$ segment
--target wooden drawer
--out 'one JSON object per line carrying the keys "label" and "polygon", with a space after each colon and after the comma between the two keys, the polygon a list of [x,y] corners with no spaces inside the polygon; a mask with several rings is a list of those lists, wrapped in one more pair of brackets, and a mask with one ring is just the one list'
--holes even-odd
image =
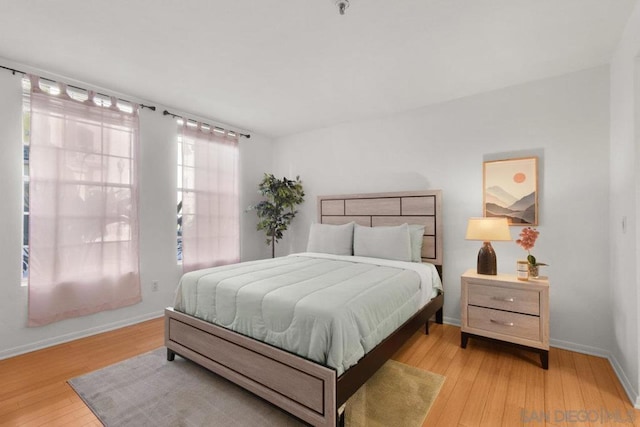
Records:
{"label": "wooden drawer", "polygon": [[510,311],[512,312],[536,315],[540,315],[540,296],[539,292],[535,290],[513,289],[504,287],[483,285],[481,284],[471,283],[468,287],[468,304],[478,306]]}
{"label": "wooden drawer", "polygon": [[468,326],[472,328],[493,332],[536,341],[541,341],[540,330],[540,318],[535,316],[491,309],[482,307],[468,306]]}

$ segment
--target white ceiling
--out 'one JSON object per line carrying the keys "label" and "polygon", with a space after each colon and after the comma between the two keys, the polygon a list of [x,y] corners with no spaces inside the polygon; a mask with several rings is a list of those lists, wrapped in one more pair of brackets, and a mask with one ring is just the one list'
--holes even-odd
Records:
{"label": "white ceiling", "polygon": [[275,137],[360,119],[376,117],[533,80],[607,63],[637,0],[353,0],[344,17],[339,15],[333,0],[0,0],[0,57],[158,103],[244,129]]}

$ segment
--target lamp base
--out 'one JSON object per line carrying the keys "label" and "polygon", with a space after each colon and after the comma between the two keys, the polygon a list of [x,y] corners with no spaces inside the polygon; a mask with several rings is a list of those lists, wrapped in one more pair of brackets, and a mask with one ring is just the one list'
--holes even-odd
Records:
{"label": "lamp base", "polygon": [[488,241],[483,244],[478,254],[477,263],[477,273],[485,275],[497,275],[497,260],[495,252],[492,247]]}

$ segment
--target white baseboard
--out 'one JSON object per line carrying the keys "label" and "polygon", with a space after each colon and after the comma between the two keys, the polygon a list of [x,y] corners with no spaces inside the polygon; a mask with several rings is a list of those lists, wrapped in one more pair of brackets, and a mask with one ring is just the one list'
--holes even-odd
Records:
{"label": "white baseboard", "polygon": [[640,409],[640,396],[631,383],[628,378],[621,366],[618,362],[614,355],[609,354],[608,359],[613,369],[620,381],[631,402],[636,409]]}
{"label": "white baseboard", "polygon": [[625,391],[631,403],[635,408],[640,409],[640,396],[633,386],[623,369],[615,357],[611,352],[597,348],[559,340],[550,340],[550,345],[555,347],[577,352],[596,356],[604,358],[608,360]]}
{"label": "white baseboard", "polygon": [[460,327],[461,326],[460,319],[453,318],[449,317],[443,317],[443,323]]}
{"label": "white baseboard", "polygon": [[[0,352],[0,360],[78,339],[131,325],[163,316],[164,311],[158,311],[115,322],[109,324],[72,333],[18,347],[11,348]],[[640,396],[634,388],[616,358],[609,352],[598,348],[560,340],[552,339],[549,344],[553,347],[606,358],[609,362],[621,383],[630,401],[636,409],[640,409]],[[443,317],[443,323],[460,327],[460,319],[449,317]]]}
{"label": "white baseboard", "polygon": [[[613,354],[609,351],[598,348],[560,340],[552,339],[550,341],[550,346],[576,352],[604,358],[608,360],[625,391],[631,403],[636,409],[640,409],[640,394],[635,389],[621,366]],[[443,323],[460,326],[460,320],[455,318],[445,317]]]}
{"label": "white baseboard", "polygon": [[25,345],[4,350],[0,352],[0,360],[38,350],[93,335],[100,333],[109,331],[160,317],[164,316],[164,310],[150,313],[96,327],[83,330],[39,341]]}
{"label": "white baseboard", "polygon": [[562,349],[590,355],[596,356],[609,359],[610,352],[596,347],[588,346],[566,341],[554,339],[550,339],[550,346]]}

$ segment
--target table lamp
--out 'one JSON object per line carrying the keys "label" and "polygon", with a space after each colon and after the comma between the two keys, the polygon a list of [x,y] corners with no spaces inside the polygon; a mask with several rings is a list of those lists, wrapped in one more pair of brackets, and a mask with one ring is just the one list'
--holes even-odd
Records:
{"label": "table lamp", "polygon": [[511,237],[507,218],[500,218],[494,217],[486,218],[469,218],[466,236],[466,240],[477,240],[485,242],[478,253],[477,264],[477,273],[487,275],[497,275],[497,262],[496,255],[491,245],[490,241],[511,241]]}

